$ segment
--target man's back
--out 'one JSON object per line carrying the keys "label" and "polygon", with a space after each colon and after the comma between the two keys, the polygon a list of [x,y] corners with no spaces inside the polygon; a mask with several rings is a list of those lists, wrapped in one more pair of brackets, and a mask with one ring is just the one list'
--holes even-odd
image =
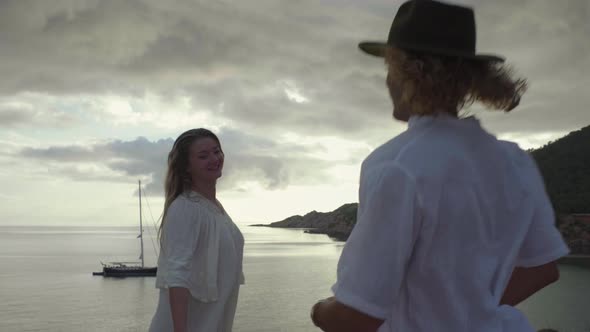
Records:
{"label": "man's back", "polygon": [[[392,251],[408,253],[402,259],[402,267],[392,264],[388,267],[404,275],[392,300],[393,312],[390,321],[386,320],[382,330],[388,330],[386,325],[395,330],[408,331],[524,331],[531,329],[526,320],[517,310],[507,306],[500,307],[499,303],[512,271],[519,260],[530,259],[522,249],[534,219],[541,213],[544,222],[553,215],[545,195],[542,181],[531,158],[514,144],[500,141],[483,130],[475,118],[459,119],[442,114],[435,117],[415,117],[411,119],[408,130],[377,149],[363,163],[361,182],[369,185],[361,189],[361,197],[374,197],[373,188],[386,177],[385,172],[401,172],[402,176],[391,181],[392,191],[398,184],[405,195],[412,195],[416,198],[408,201],[412,206],[412,220],[406,217],[392,217],[389,223],[409,223],[392,229],[391,244],[379,243],[382,252]],[[542,261],[553,258],[551,253],[538,252],[534,258]],[[359,208],[359,224],[368,212],[362,202]],[[562,245],[559,238],[553,242]],[[558,253],[563,254],[564,246]]]}

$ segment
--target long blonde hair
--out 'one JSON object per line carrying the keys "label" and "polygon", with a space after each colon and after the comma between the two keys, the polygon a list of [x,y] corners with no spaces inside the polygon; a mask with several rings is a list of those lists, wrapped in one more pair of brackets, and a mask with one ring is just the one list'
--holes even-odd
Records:
{"label": "long blonde hair", "polygon": [[189,130],[181,134],[176,140],[171,150],[168,155],[168,166],[164,185],[165,193],[165,200],[163,213],[158,233],[161,241],[162,233],[168,210],[173,201],[184,192],[190,189],[192,181],[190,175],[187,171],[189,164],[189,149],[193,142],[199,139],[206,138],[210,138],[216,141],[219,145],[221,150],[221,145],[219,139],[214,133],[207,129],[201,128]]}
{"label": "long blonde hair", "polygon": [[509,112],[518,105],[522,96],[527,89],[527,81],[522,78],[514,78],[512,67],[499,62],[472,60],[450,57],[437,56],[406,51],[396,48],[388,47],[385,54],[385,61],[389,71],[388,79],[395,80],[402,88],[401,102],[411,104],[413,113],[421,115],[427,115],[435,112],[439,109],[450,110],[457,112],[477,101],[491,109]]}

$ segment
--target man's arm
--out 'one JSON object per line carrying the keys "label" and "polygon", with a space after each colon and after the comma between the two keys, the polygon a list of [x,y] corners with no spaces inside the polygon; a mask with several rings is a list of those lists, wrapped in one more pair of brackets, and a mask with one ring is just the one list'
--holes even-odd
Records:
{"label": "man's arm", "polygon": [[418,203],[417,185],[415,179],[410,173],[394,161],[371,166],[367,169],[363,166],[359,191],[359,207],[356,224],[342,251],[337,270],[337,281],[331,289],[335,296],[314,306],[314,323],[324,331],[333,332],[376,332],[387,317],[390,317],[403,284],[408,262],[412,254],[421,218],[420,207]]}
{"label": "man's arm", "polygon": [[539,266],[526,268],[520,267],[516,267],[513,272],[501,300],[500,304],[505,304],[514,306],[520,303],[538,291],[559,279],[559,273],[556,262],[555,261]]}
{"label": "man's arm", "polygon": [[383,320],[369,316],[339,302],[333,296],[323,301],[318,302],[312,309],[312,320],[314,324],[324,331],[329,332],[375,332],[382,325]]}

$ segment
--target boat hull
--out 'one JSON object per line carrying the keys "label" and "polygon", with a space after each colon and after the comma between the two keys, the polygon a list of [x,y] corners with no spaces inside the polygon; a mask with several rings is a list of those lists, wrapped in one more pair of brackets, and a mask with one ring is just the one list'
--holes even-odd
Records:
{"label": "boat hull", "polygon": [[131,267],[127,266],[125,267],[121,267],[115,266],[117,267],[103,267],[102,275],[105,277],[137,277],[156,276],[157,272],[157,267]]}

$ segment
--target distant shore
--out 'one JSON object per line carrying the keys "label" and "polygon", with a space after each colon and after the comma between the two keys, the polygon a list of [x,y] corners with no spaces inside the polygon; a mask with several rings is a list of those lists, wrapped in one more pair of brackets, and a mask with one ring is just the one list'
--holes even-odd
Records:
{"label": "distant shore", "polygon": [[283,220],[266,224],[257,224],[249,226],[260,227],[285,228],[300,229],[307,233],[314,234],[324,234],[337,241],[346,241],[348,238],[356,222],[357,207],[358,203],[351,203],[343,205],[337,209],[330,212],[322,212],[312,211],[302,216],[298,215],[292,216]]}
{"label": "distant shore", "polygon": [[[312,234],[324,234],[336,241],[346,241],[350,235],[356,223],[356,218],[358,207],[358,203],[349,203],[343,205],[335,210],[330,212],[322,212],[312,211],[304,215],[295,215],[280,221],[272,222],[268,224],[255,224],[249,226],[260,227],[283,228],[297,229]],[[586,268],[590,268],[590,214],[565,214],[557,216],[556,225],[570,249],[572,254],[559,259],[558,263]]]}
{"label": "distant shore", "polygon": [[590,268],[590,255],[578,254],[574,254],[572,255],[568,255],[559,259],[558,262],[560,264],[576,266],[587,268]]}
{"label": "distant shore", "polygon": [[[296,226],[288,223],[273,223],[269,224],[251,224],[250,227],[284,228],[304,231],[305,233],[316,234],[324,234],[337,241],[345,242],[350,234],[350,233],[345,231],[332,229],[332,230],[323,228],[305,227],[300,225]],[[560,264],[575,266],[586,268],[590,268],[590,254],[572,254],[563,257],[558,260],[559,265]]]}
{"label": "distant shore", "polygon": [[343,230],[341,229],[331,229],[308,227],[300,227],[282,226],[278,226],[270,224],[251,224],[250,227],[259,227],[280,228],[298,230],[302,231],[309,234],[321,234],[326,235],[335,241],[344,242],[348,239],[350,233],[348,229]]}

